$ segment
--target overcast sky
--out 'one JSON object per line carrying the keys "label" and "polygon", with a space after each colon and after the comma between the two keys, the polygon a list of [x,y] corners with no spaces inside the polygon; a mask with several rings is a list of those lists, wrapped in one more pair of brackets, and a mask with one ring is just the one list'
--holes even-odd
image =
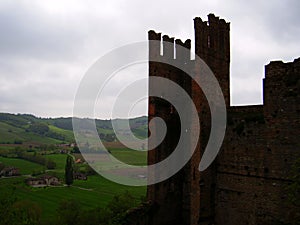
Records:
{"label": "overcast sky", "polygon": [[[152,29],[184,40],[188,38],[194,40],[193,18],[199,16],[206,21],[208,13],[213,13],[231,23],[231,101],[233,105],[262,104],[262,79],[264,75],[264,66],[272,60],[292,61],[300,56],[300,0],[272,0],[268,1],[254,0],[250,1],[232,0],[208,0],[164,1],[153,0],[149,1],[137,0],[44,0],[0,0],[0,112],[28,113],[43,117],[72,116],[73,102],[80,81],[89,67],[100,57],[111,50],[122,45],[138,41],[147,41],[147,31]],[[136,74],[141,77],[147,77],[145,64],[143,68],[130,69],[117,78],[111,81],[111,87],[119,89]],[[111,96],[104,96],[103,103],[99,109],[99,117],[108,118],[110,114],[106,110],[106,105],[111,104]],[[146,114],[146,100],[132,116]]]}

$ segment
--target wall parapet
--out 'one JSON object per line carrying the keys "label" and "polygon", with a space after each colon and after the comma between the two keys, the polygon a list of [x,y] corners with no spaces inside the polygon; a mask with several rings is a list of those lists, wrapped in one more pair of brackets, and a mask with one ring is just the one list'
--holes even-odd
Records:
{"label": "wall parapet", "polygon": [[[170,37],[167,35],[160,36],[162,35],[161,33],[157,33],[153,30],[148,31],[148,38],[150,42],[149,47],[149,53],[150,59],[154,60],[158,57],[162,57],[166,59],[170,59],[179,60],[184,62],[191,61],[191,40],[189,39],[185,40],[184,42],[180,39],[175,39],[174,37]],[[151,42],[151,40],[158,41],[156,42]],[[183,51],[183,48],[188,49],[185,51]]]}

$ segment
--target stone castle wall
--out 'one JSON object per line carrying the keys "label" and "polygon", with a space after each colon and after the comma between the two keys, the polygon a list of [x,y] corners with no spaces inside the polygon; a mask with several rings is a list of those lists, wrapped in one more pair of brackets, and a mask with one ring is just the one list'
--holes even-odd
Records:
{"label": "stone castle wall", "polygon": [[[181,85],[192,98],[198,110],[201,127],[199,143],[194,155],[184,168],[174,176],[163,182],[148,187],[147,194],[148,198],[155,206],[155,210],[146,222],[150,225],[193,225],[202,224],[237,225],[244,224],[255,225],[260,224],[265,225],[291,221],[295,209],[285,203],[287,199],[286,186],[290,183],[289,171],[296,158],[300,157],[299,141],[300,131],[300,97],[299,92],[300,80],[300,58],[291,63],[273,62],[266,66],[266,73],[264,81],[264,104],[253,106],[230,106],[229,72],[230,60],[229,23],[210,14],[207,22],[198,18],[194,19],[195,35],[195,52],[211,69],[220,83],[227,107],[227,128],[225,138],[220,152],[213,164],[206,170],[200,173],[198,167],[202,155],[210,132],[210,111],[203,93],[196,83],[181,71],[167,64],[154,62],[159,58],[165,58],[184,61],[196,75],[202,76],[195,60],[190,60],[190,56],[183,55],[171,48],[166,48],[164,42],[173,43],[175,50],[177,45],[191,49],[190,39],[184,42],[164,35],[161,39],[161,34],[149,30],[149,40],[162,40],[163,55],[161,55],[161,44],[149,44],[149,76],[158,76],[165,77]],[[153,164],[167,158],[177,144],[180,133],[180,121],[177,113],[168,102],[154,97],[149,97],[149,122],[154,116],[163,117],[168,127],[168,133],[162,144],[155,149],[148,152],[148,164]],[[155,87],[150,83],[150,89]],[[193,122],[189,127],[193,129]]]}

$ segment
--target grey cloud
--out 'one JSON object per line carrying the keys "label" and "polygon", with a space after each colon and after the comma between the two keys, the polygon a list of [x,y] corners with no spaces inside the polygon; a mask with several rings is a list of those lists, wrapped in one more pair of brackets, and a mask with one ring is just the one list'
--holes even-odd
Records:
{"label": "grey cloud", "polygon": [[[93,0],[81,1],[59,1],[66,8],[60,12],[52,12],[45,10],[51,2],[33,1],[23,2],[13,1],[1,1],[0,6],[0,111],[35,113],[41,116],[59,116],[72,114],[72,102],[81,78],[89,67],[99,57],[114,48],[129,43],[147,39],[147,31],[151,29],[182,39],[194,39],[193,23],[192,19],[196,16],[201,16],[205,21],[207,13],[213,13],[231,22],[231,36],[232,56],[231,73],[232,99],[234,104],[245,104],[262,103],[261,94],[261,84],[264,73],[264,67],[270,60],[279,59],[290,61],[299,56],[300,48],[299,9],[300,2],[296,0],[279,1],[275,0],[271,2],[258,0],[250,1],[229,0],[225,2],[217,0],[207,1],[191,0],[184,2],[167,0],[163,1],[123,1],[97,1]],[[114,94],[123,87],[125,83],[139,76],[146,77],[147,70],[146,66],[141,69],[124,71],[120,77],[112,82],[110,90],[106,93],[101,110],[105,110],[105,105],[110,105]],[[76,4],[81,2],[75,11],[68,9],[68,4]]]}
{"label": "grey cloud", "polygon": [[0,41],[0,47],[1,55],[5,55],[5,57],[20,57],[59,60],[65,60],[69,57],[74,57],[76,48],[74,47],[82,45],[82,34],[74,29],[72,30],[66,26],[59,25],[59,21],[53,21],[49,20],[36,10],[18,7],[17,8],[6,11],[2,7],[0,14],[0,28],[1,32]]}
{"label": "grey cloud", "polygon": [[[49,61],[63,61],[82,60],[90,49],[90,44],[98,44],[92,47],[103,51],[103,45],[102,43],[116,42],[120,39],[120,35],[114,35],[114,32],[118,31],[121,25],[113,22],[111,18],[103,17],[84,11],[68,15],[53,15],[46,13],[37,5],[33,5],[12,1],[16,4],[9,4],[4,7],[0,7],[0,54],[6,57],[32,58]],[[110,47],[115,47],[112,43]]]}

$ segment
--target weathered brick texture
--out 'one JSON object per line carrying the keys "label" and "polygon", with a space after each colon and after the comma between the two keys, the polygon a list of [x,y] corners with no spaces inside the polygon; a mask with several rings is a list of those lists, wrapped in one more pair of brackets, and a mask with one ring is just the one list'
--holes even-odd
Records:
{"label": "weathered brick texture", "polygon": [[[192,98],[198,110],[201,127],[199,142],[195,153],[187,165],[177,174],[165,181],[148,187],[147,194],[148,200],[152,202],[155,207],[145,224],[154,225],[189,225],[206,224],[229,225],[269,225],[287,223],[292,220],[294,208],[285,202],[287,198],[286,187],[290,181],[289,174],[291,166],[299,155],[300,118],[300,97],[299,92],[300,80],[300,58],[291,63],[284,63],[279,61],[273,62],[266,66],[266,75],[263,82],[264,104],[251,106],[230,106],[229,72],[230,60],[229,23],[210,14],[207,22],[198,18],[194,18],[195,36],[195,52],[211,69],[220,83],[226,103],[228,120],[225,138],[220,152],[214,163],[206,171],[199,173],[198,168],[199,162],[210,133],[210,111],[205,98],[199,86],[181,71],[163,63],[153,62],[160,57],[171,58],[175,60],[184,60],[196,76],[200,76],[196,61],[178,52],[174,55],[174,49],[166,48],[161,56],[161,45],[149,45],[149,61],[149,76],[159,76],[167,78],[181,85]],[[162,144],[148,153],[148,163],[153,164],[166,158],[174,149],[177,144],[180,133],[180,121],[177,113],[168,102],[154,97],[149,97],[149,121],[154,117],[160,117],[164,119],[168,127],[168,133]],[[168,42],[191,48],[190,40],[184,42],[154,32],[149,30],[149,40],[160,40],[164,49],[164,43]],[[189,127],[193,130],[193,122]]]}

